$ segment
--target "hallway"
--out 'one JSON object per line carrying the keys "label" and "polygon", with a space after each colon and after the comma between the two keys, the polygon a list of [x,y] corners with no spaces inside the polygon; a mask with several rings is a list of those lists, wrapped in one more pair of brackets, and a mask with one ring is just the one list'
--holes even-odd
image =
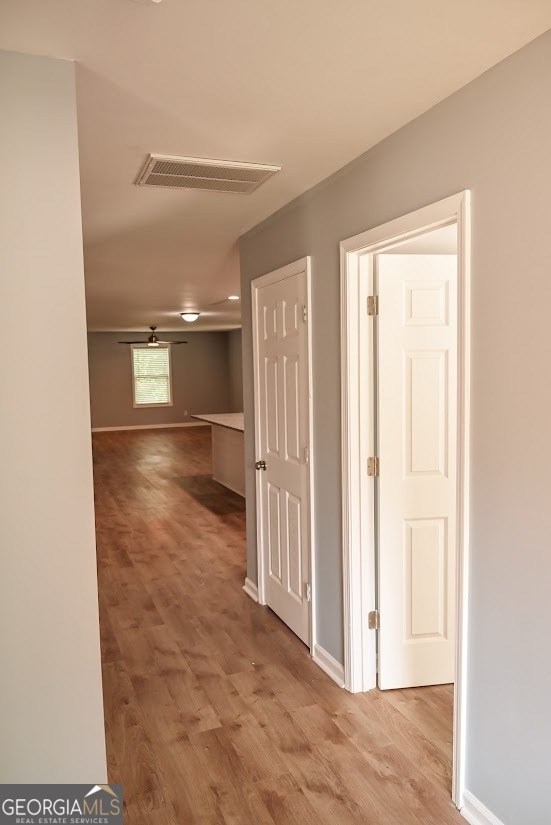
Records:
{"label": "hallway", "polygon": [[193,428],[97,433],[93,436],[101,633],[109,781],[124,784],[125,825],[306,825],[352,825],[458,825],[464,821],[451,803],[451,686],[353,696],[340,689],[311,661],[307,648],[266,608],[259,607],[241,590],[245,576],[245,500],[210,479],[210,427]]}

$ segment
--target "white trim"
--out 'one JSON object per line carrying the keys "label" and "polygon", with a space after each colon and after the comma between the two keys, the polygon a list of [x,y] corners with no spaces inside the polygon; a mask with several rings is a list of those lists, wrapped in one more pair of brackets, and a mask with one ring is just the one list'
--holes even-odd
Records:
{"label": "white trim", "polygon": [[437,228],[456,223],[458,228],[458,350],[458,532],[456,677],[454,697],[453,775],[452,799],[458,808],[462,806],[464,785],[465,719],[467,680],[467,636],[469,547],[470,312],[470,191],[464,191],[344,241],[340,244],[341,260],[341,374],[343,562],[345,669],[345,687],[352,692],[364,691],[376,687],[376,634],[365,629],[368,612],[375,609],[375,551],[373,533],[373,505],[372,484],[365,471],[373,428],[363,426],[372,406],[369,402],[373,377],[368,367],[370,360],[370,327],[366,304],[373,268],[373,255]]}
{"label": "white trim", "polygon": [[[258,277],[251,282],[252,313],[253,365],[255,436],[255,454],[258,454],[257,446],[260,442],[260,419],[257,413],[260,405],[259,398],[260,377],[258,372],[259,364],[256,355],[259,349],[257,319],[258,292],[260,288],[304,272],[306,273],[306,283],[308,375],[309,424],[308,441],[309,536],[310,550],[310,579],[311,591],[310,614],[310,649],[311,655],[316,642],[316,608],[315,556],[314,483],[313,390],[311,307],[311,257],[307,256],[292,263]],[[262,552],[262,522],[260,517],[261,509],[259,505],[261,492],[260,487],[261,479],[257,473],[255,488],[256,492],[256,516],[257,528],[256,533],[258,576],[258,601],[262,605],[266,604],[264,581],[264,560]]]}
{"label": "white trim", "polygon": [[136,425],[129,425],[109,427],[100,427],[92,428],[92,433],[101,432],[120,431],[142,429],[164,429],[190,427],[211,426],[204,422],[185,422],[181,423],[168,423],[158,424]]}
{"label": "white trim", "polygon": [[310,546],[310,575],[311,597],[310,622],[310,652],[315,648],[317,637],[317,624],[315,604],[316,594],[316,579],[315,556],[316,539],[315,528],[315,497],[314,492],[315,464],[313,404],[313,370],[312,319],[311,280],[311,259],[308,255],[306,259],[306,281],[307,293],[306,297],[307,319],[308,379],[309,412],[308,433],[308,451],[309,473],[308,481],[309,491],[309,524]]}
{"label": "white trim", "polygon": [[[376,686],[376,634],[364,632],[364,611],[374,610],[376,605],[375,571],[374,512],[374,482],[365,471],[368,457],[374,454],[373,405],[367,403],[372,391],[373,376],[371,351],[372,343],[368,334],[367,313],[367,298],[372,288],[373,268],[371,256],[349,255],[345,250],[345,244],[341,244],[341,417],[342,439],[342,474],[344,654],[345,687],[352,693],[368,690]],[[365,360],[365,379],[361,381],[360,360]],[[360,416],[360,407],[368,417],[367,424]],[[360,359],[360,353],[364,353],[365,359]]]}
{"label": "white trim", "polygon": [[330,654],[322,647],[315,642],[313,649],[312,659],[326,674],[342,688],[344,685],[344,667]]}
{"label": "white trim", "polygon": [[258,602],[258,589],[256,584],[250,578],[246,577],[245,582],[243,588],[242,588],[245,592],[253,601]]}
{"label": "white trim", "polygon": [[468,623],[470,559],[470,447],[471,337],[471,246],[470,191],[466,190],[457,209],[458,270],[460,281],[458,292],[458,350],[459,354],[458,373],[459,413],[458,424],[458,477],[460,482],[457,493],[458,533],[456,619],[456,659],[454,697],[452,799],[458,808],[462,808],[465,783],[466,730],[468,646]]}
{"label": "white trim", "polygon": [[464,790],[463,795],[464,805],[461,809],[460,814],[472,825],[504,825],[504,823],[500,820],[468,790]]}

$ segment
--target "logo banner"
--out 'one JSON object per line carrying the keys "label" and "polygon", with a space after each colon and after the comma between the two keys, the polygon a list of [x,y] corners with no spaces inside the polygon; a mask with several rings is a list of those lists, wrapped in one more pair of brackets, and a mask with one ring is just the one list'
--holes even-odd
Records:
{"label": "logo banner", "polygon": [[0,825],[123,825],[123,785],[62,784],[58,785],[20,784],[0,785]]}

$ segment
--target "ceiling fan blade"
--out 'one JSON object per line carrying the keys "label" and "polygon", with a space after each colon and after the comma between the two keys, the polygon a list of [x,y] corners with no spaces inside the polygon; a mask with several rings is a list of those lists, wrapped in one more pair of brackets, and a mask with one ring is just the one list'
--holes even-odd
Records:
{"label": "ceiling fan blade", "polygon": [[186,344],[189,342],[185,341],[162,341],[160,340],[156,343],[164,345],[181,344]]}

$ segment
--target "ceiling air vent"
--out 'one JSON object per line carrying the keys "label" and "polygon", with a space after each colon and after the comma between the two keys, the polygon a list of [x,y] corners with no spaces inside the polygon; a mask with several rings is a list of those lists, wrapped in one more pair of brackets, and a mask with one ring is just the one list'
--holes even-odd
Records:
{"label": "ceiling air vent", "polygon": [[199,158],[152,154],[148,158],[136,181],[136,185],[155,186],[173,188],[196,189],[243,194],[251,193],[276,172],[280,171],[281,167],[265,165]]}

